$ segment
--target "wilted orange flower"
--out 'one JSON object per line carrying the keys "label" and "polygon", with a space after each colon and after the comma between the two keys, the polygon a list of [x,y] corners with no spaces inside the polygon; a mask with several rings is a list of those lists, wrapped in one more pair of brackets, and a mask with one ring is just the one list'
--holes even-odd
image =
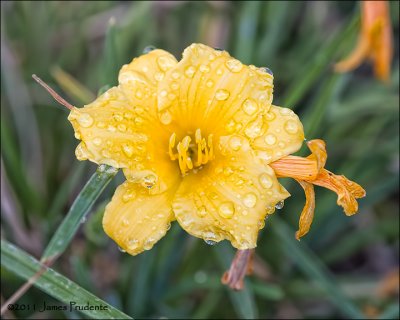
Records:
{"label": "wilted orange flower", "polygon": [[289,156],[300,148],[304,140],[303,126],[292,110],[272,105],[273,77],[269,69],[244,65],[224,51],[215,50],[202,44],[193,44],[186,49],[180,62],[167,52],[157,49],[141,56],[122,68],[119,74],[119,85],[110,89],[92,103],[80,109],[73,108],[68,118],[74,127],[76,137],[82,141],[75,151],[79,160],[89,160],[99,164],[107,164],[123,170],[126,181],[118,187],[111,202],[107,205],[103,220],[104,231],[124,250],[133,255],[149,249],[165,234],[175,219],[190,234],[210,242],[229,240],[235,248],[243,250],[256,247],[258,231],[263,228],[266,215],[273,213],[277,205],[290,195],[278,182],[278,177],[292,177],[299,181],[306,191],[307,199],[300,221],[299,237],[305,234],[310,226],[314,210],[313,184],[326,187],[338,193],[338,204],[343,205],[348,215],[358,211],[355,199],[364,195],[364,189],[342,176],[337,176],[324,169],[326,154],[323,141],[317,140],[307,142],[312,154],[306,158]]}
{"label": "wilted orange flower", "polygon": [[361,1],[361,22],[362,24],[357,46],[350,54],[347,58],[334,65],[337,72],[346,72],[357,68],[364,60],[369,59],[373,62],[375,76],[381,80],[385,81],[389,80],[390,72],[390,68],[393,51],[392,40],[392,34],[388,1],[380,0],[382,1]]}

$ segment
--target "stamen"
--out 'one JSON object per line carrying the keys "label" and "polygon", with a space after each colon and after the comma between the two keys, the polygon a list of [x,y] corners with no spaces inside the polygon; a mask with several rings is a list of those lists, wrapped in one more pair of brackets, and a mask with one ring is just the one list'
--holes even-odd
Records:
{"label": "stamen", "polygon": [[169,146],[168,150],[171,161],[178,159],[181,172],[184,175],[190,170],[195,167],[199,167],[205,164],[209,161],[214,158],[213,150],[212,135],[208,135],[207,139],[202,137],[200,129],[196,129],[195,134],[195,141],[196,145],[190,143],[193,139],[189,136],[185,136],[178,144],[176,148],[178,152],[174,154],[174,150],[176,139],[176,135],[174,132],[171,136],[169,140]]}

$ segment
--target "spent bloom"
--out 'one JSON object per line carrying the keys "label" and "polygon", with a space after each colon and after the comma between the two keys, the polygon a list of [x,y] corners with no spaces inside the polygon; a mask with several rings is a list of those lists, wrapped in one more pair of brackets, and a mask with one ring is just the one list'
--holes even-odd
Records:
{"label": "spent bloom", "polygon": [[[217,50],[201,44],[193,44],[184,51],[182,60],[178,61],[168,52],[157,49],[134,59],[131,63],[123,66],[119,74],[119,85],[110,89],[84,108],[73,108],[68,118],[73,126],[76,138],[82,140],[76,150],[77,158],[122,169],[127,180],[117,189],[104,214],[103,223],[104,230],[123,250],[133,255],[149,249],[165,234],[175,219],[189,234],[213,243],[226,239],[238,250],[255,249],[259,230],[263,228],[266,216],[273,213],[289,195],[276,178],[283,177],[294,177],[306,191],[306,204],[301,215],[298,238],[308,232],[314,213],[314,185],[325,186],[338,194],[338,204],[343,206],[346,214],[351,215],[357,211],[357,199],[366,193],[359,185],[324,169],[327,156],[323,140],[314,140],[307,142],[311,155],[305,158],[290,155],[300,149],[304,141],[303,126],[292,110],[272,105],[273,77],[269,69],[244,65],[225,51]],[[247,261],[249,254],[240,258]]]}
{"label": "spent bloom", "polygon": [[336,72],[347,72],[356,68],[365,60],[368,59],[372,61],[374,66],[374,73],[377,78],[383,81],[388,81],[390,74],[390,68],[393,51],[391,26],[388,1],[361,1],[361,29],[359,34],[358,43],[349,56],[335,65]]}

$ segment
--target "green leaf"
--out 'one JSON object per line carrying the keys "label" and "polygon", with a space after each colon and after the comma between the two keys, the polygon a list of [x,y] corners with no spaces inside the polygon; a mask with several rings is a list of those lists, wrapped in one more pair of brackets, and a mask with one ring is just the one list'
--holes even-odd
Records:
{"label": "green leaf", "polygon": [[[90,317],[96,319],[132,319],[132,318],[97,297],[62,275],[50,268],[46,268],[46,271],[35,281],[34,285],[51,296],[66,304],[69,311],[72,302],[80,306],[96,306],[107,310],[77,310]],[[28,280],[43,268],[43,265],[32,256],[5,240],[1,240],[1,265],[6,269],[24,279]],[[73,305],[72,310],[75,310]]]}
{"label": "green leaf", "polygon": [[363,313],[353,304],[351,300],[344,295],[337,285],[334,278],[319,259],[313,252],[300,242],[296,241],[294,235],[294,231],[291,231],[283,221],[276,216],[273,216],[274,220],[271,224],[275,232],[282,242],[286,251],[297,265],[308,277],[314,281],[326,292],[327,296],[337,307],[343,314],[353,319],[364,319],[365,317]]}
{"label": "green leaf", "polygon": [[53,259],[63,253],[72,239],[80,225],[98,197],[119,170],[106,165],[100,165],[96,171],[84,187],[72,205],[66,217],[48,244],[42,257],[41,261],[48,261]]}

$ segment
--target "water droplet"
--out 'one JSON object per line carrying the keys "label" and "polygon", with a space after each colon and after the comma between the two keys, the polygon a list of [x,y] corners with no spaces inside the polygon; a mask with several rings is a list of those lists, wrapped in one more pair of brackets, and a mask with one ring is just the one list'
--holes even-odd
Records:
{"label": "water droplet", "polygon": [[186,67],[185,74],[187,77],[191,78],[193,77],[196,70],[193,66],[189,66],[187,69]]}
{"label": "water droplet", "polygon": [[245,131],[245,135],[249,137],[250,138],[255,138],[261,135],[262,133],[262,121],[261,117],[260,117],[255,120],[251,122],[246,126]]}
{"label": "water droplet", "polygon": [[269,145],[274,145],[276,143],[277,139],[276,139],[275,135],[271,134],[269,134],[265,136],[264,139],[265,143]]}
{"label": "water droplet", "polygon": [[172,121],[172,116],[170,112],[168,111],[166,111],[161,114],[160,115],[160,119],[161,123],[164,123],[162,124],[167,125],[171,123]]}
{"label": "water droplet", "polygon": [[216,91],[215,98],[220,101],[222,101],[227,100],[230,94],[229,91],[222,89],[220,89]]}
{"label": "water droplet", "polygon": [[142,180],[142,185],[148,189],[149,189],[153,188],[157,181],[157,176],[153,174],[148,174],[150,175],[146,175]]}
{"label": "water droplet", "polygon": [[144,121],[143,118],[139,117],[135,117],[134,121],[137,126],[138,124],[138,126],[142,125]]}
{"label": "water droplet", "polygon": [[127,144],[123,144],[122,149],[125,155],[130,158],[131,157],[133,156],[134,150],[133,146],[131,144],[125,143]]}
{"label": "water droplet", "polygon": [[160,72],[156,72],[154,76],[155,80],[158,81],[162,81],[164,77],[164,73]]}
{"label": "water droplet", "polygon": [[210,70],[209,66],[205,65],[200,65],[199,70],[200,72],[204,73],[208,73]]}
{"label": "water droplet", "polygon": [[264,115],[265,117],[268,121],[271,121],[275,119],[275,114],[272,112],[268,112]]}
{"label": "water droplet", "polygon": [[106,124],[104,122],[100,121],[98,122],[97,122],[96,126],[99,128],[105,128],[106,126]]}
{"label": "water droplet", "polygon": [[133,250],[137,249],[139,245],[139,241],[136,239],[130,239],[128,242],[128,248],[129,250]]}
{"label": "water droplet", "polygon": [[255,101],[251,99],[248,99],[244,101],[242,107],[245,113],[250,116],[254,114],[258,109],[257,103]]}
{"label": "water droplet", "polygon": [[284,206],[284,200],[279,201],[277,204],[276,202],[275,208],[278,209],[282,209]]}
{"label": "water droplet", "polygon": [[288,120],[285,124],[285,130],[290,134],[296,134],[298,131],[298,126],[296,122],[292,120]]}
{"label": "water droplet", "polygon": [[229,176],[234,172],[231,167],[227,166],[229,167],[225,167],[223,170],[223,172],[225,176]]}
{"label": "water droplet", "polygon": [[234,205],[232,202],[228,201],[223,203],[219,206],[219,211],[218,211],[220,215],[224,218],[232,218],[232,217],[234,214],[235,210]]}
{"label": "water droplet", "polygon": [[225,50],[218,47],[213,47],[214,50],[219,51],[223,51]]}
{"label": "water droplet", "polygon": [[118,246],[118,250],[123,253],[126,253],[126,250],[125,250],[121,247]]}
{"label": "water droplet", "polygon": [[[122,221],[122,226],[126,227],[129,226],[130,223],[128,219],[127,218],[123,218]],[[133,194],[131,192],[126,194],[129,195],[129,196]]]}
{"label": "water droplet", "polygon": [[229,139],[229,145],[234,151],[238,151],[241,148],[242,144],[241,138],[237,136],[234,136]]}
{"label": "water droplet", "polygon": [[78,123],[83,127],[91,127],[94,122],[93,118],[90,115],[86,113],[82,113],[79,117],[78,119]]}
{"label": "water droplet", "polygon": [[207,208],[206,210],[205,206],[200,206],[197,210],[197,214],[201,217],[203,217],[207,215]]}
{"label": "water droplet", "polygon": [[239,60],[235,59],[230,59],[225,62],[227,63],[225,63],[228,69],[233,72],[240,72],[242,70],[243,66],[241,62]]}
{"label": "water droplet", "polygon": [[279,110],[282,115],[290,115],[292,112],[293,111],[287,108],[280,108]]}
{"label": "water droplet", "polygon": [[212,246],[216,244],[218,242],[215,241],[206,239],[205,241],[206,243],[207,244]]}
{"label": "water droplet", "polygon": [[143,50],[143,53],[146,54],[156,49],[156,47],[152,45],[148,45],[150,46],[146,46]]}
{"label": "water droplet", "polygon": [[143,93],[138,89],[135,94],[135,96],[139,99],[141,99],[143,97]]}
{"label": "water droplet", "polygon": [[81,138],[81,134],[77,132],[74,133],[75,138],[80,140]]}
{"label": "water droplet", "polygon": [[269,68],[265,67],[261,67],[263,68],[259,68],[264,72],[267,73],[273,76],[273,73]]}
{"label": "water droplet", "polygon": [[111,125],[109,125],[107,129],[109,132],[115,132],[116,131],[116,127],[115,127]]}
{"label": "water droplet", "polygon": [[81,142],[77,147],[75,151],[75,154],[78,160],[87,160],[88,158],[88,151],[84,142]]}
{"label": "water droplet", "polygon": [[170,69],[176,65],[176,60],[169,56],[160,56],[157,60],[157,62],[159,66],[162,71],[166,71]]}
{"label": "water droplet", "polygon": [[[133,118],[133,114],[129,112],[125,112],[124,115],[125,119],[129,120]],[[141,108],[139,107],[135,107],[134,109],[136,112],[136,108]]]}
{"label": "water droplet", "polygon": [[175,71],[175,73],[174,71],[171,75],[172,78],[176,80],[180,77],[180,73]]}
{"label": "water droplet", "polygon": [[102,142],[102,139],[101,139],[97,137],[98,138],[94,138],[93,141],[93,142],[96,146],[100,146]]}
{"label": "water droplet", "polygon": [[171,83],[171,87],[174,91],[175,90],[179,89],[180,86],[179,83],[174,81],[174,82]]}
{"label": "water droplet", "polygon": [[166,97],[167,95],[167,91],[166,90],[162,90],[160,93],[161,98],[162,97]]}
{"label": "water droplet", "polygon": [[217,75],[222,75],[223,73],[224,72],[220,69],[219,68],[216,72]]}
{"label": "water droplet", "polygon": [[114,120],[118,121],[122,121],[123,120],[123,116],[120,114],[114,114],[113,116]]}
{"label": "water droplet", "polygon": [[260,229],[264,228],[265,224],[265,221],[263,220],[259,220],[258,223],[258,228]]}
{"label": "water droplet", "polygon": [[85,216],[84,215],[81,219],[80,223],[82,224],[86,222],[87,221],[87,217]]}
{"label": "water droplet", "polygon": [[214,85],[214,82],[212,80],[208,80],[206,83],[206,86],[210,88]]}
{"label": "water droplet", "polygon": [[262,173],[259,177],[259,181],[262,187],[267,189],[272,187],[273,183],[273,182],[271,178],[268,174],[264,173]]}
{"label": "water droplet", "polygon": [[215,60],[215,56],[216,55],[210,54],[208,57],[210,61],[211,61]]}
{"label": "water droplet", "polygon": [[117,127],[120,132],[125,132],[127,129],[126,125],[122,124],[118,124],[118,126]]}
{"label": "water droplet", "polygon": [[278,143],[278,147],[283,148],[281,149],[285,148],[285,143],[281,141],[281,142]]}
{"label": "water droplet", "polygon": [[243,203],[246,207],[251,208],[252,208],[256,205],[257,201],[257,196],[253,193],[249,193],[245,195],[243,199]]}

